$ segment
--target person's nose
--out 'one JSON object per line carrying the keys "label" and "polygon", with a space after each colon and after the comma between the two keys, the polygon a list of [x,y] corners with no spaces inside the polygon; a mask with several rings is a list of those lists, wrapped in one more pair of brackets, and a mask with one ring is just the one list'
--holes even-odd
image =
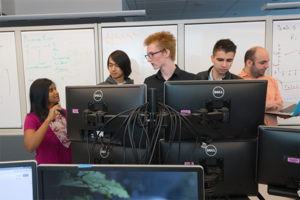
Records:
{"label": "person's nose", "polygon": [[226,67],[226,61],[223,61],[222,63],[222,67]]}
{"label": "person's nose", "polygon": [[269,63],[266,63],[266,68],[265,66],[266,69],[269,68]]}

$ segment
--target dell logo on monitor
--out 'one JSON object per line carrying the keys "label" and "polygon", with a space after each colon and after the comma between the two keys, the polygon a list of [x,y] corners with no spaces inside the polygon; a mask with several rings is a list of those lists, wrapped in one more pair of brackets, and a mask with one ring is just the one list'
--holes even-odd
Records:
{"label": "dell logo on monitor", "polygon": [[216,155],[217,151],[217,148],[213,145],[208,145],[205,150],[205,151],[208,156],[212,156]]}
{"label": "dell logo on monitor", "polygon": [[224,96],[225,92],[223,88],[219,86],[218,86],[214,88],[212,92],[214,97],[216,98],[220,98]]}
{"label": "dell logo on monitor", "polygon": [[97,101],[101,101],[102,97],[103,99],[103,94],[101,90],[97,90],[93,95],[94,100]]}
{"label": "dell logo on monitor", "polygon": [[100,149],[100,156],[103,158],[107,158],[109,155],[109,149],[108,149],[104,147]]}

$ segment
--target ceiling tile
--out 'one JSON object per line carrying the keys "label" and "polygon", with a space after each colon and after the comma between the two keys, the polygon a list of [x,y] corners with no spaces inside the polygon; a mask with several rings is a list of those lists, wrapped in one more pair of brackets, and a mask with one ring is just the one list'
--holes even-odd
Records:
{"label": "ceiling tile", "polygon": [[135,2],[127,2],[128,6],[130,10],[138,10]]}
{"label": "ceiling tile", "polygon": [[213,12],[224,12],[226,11],[236,3],[236,0],[228,0],[224,1],[220,0],[204,1],[198,1],[192,0],[194,1],[189,1],[186,6],[184,12],[185,14],[189,14],[201,12],[208,12],[206,13]]}
{"label": "ceiling tile", "polygon": [[168,2],[163,1],[159,2],[154,2],[150,1],[152,2],[141,3],[143,2],[137,2],[137,5],[138,9],[158,9],[165,8],[169,9],[176,8],[184,8],[184,7],[186,3],[186,1],[182,1]]}
{"label": "ceiling tile", "polygon": [[167,15],[178,14],[176,15],[182,14],[183,10],[183,8],[171,9],[160,8],[160,9],[151,10],[150,8],[150,10],[146,10],[146,14],[149,18],[150,15],[151,17],[154,16],[158,15],[162,16]]}
{"label": "ceiling tile", "polygon": [[135,19],[150,21],[157,20],[166,20],[189,19],[214,18],[231,17],[250,17],[254,16],[277,15],[283,15],[300,14],[300,9],[282,10],[276,10],[260,11],[262,6],[267,3],[299,2],[299,0],[275,0],[277,1],[269,0],[127,0],[130,9],[145,9],[146,11],[147,17],[140,17]]}
{"label": "ceiling tile", "polygon": [[264,15],[267,11],[257,11],[259,12],[251,11],[229,11],[227,12],[223,15],[221,16],[225,18],[230,17],[247,17],[260,16]]}

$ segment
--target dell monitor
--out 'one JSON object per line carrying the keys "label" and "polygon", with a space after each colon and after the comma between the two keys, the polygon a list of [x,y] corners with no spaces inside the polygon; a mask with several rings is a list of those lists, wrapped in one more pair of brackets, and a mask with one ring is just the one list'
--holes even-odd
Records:
{"label": "dell monitor", "polygon": [[205,192],[208,199],[216,199],[221,200],[226,199],[248,199],[248,196],[258,196],[258,185],[255,181],[256,151],[255,153],[257,143],[256,139],[248,139],[232,138],[226,137],[228,138],[214,138],[212,142],[205,148],[202,148],[199,142],[193,141],[173,141],[171,147],[169,141],[161,140],[160,143],[160,155],[161,163],[167,165],[200,165],[204,168],[205,176]]}
{"label": "dell monitor", "polygon": [[[198,136],[217,137],[241,137],[256,138],[258,126],[264,124],[265,105],[266,101],[267,84],[267,80],[237,80],[215,81],[209,81],[203,80],[201,81],[175,81],[165,82],[165,104],[184,114],[186,118],[190,121],[198,131]],[[181,130],[181,139],[185,140],[195,139],[195,135],[191,134],[191,127],[182,125]],[[165,137],[166,141],[170,139],[170,130],[166,129]],[[178,136],[179,126],[176,130],[175,140],[179,139]]]}
{"label": "dell monitor", "polygon": [[[110,148],[114,145],[130,147],[133,145],[137,148],[146,148],[147,142],[143,127],[134,124],[134,129],[131,129],[131,134],[134,133],[130,138],[127,130],[124,124],[125,120],[132,110],[146,103],[146,85],[141,84],[139,85],[107,85],[85,86],[66,86],[66,94],[67,126],[68,130],[67,135],[68,139],[75,141],[86,141],[86,143],[94,142],[98,134],[97,145],[102,145],[102,147],[106,149]],[[121,113],[123,115],[117,115]]]}
{"label": "dell monitor", "polygon": [[143,148],[137,148],[135,149],[131,147],[125,147],[117,145],[110,149],[108,153],[103,154],[101,145],[96,145],[92,151],[92,144],[86,144],[86,142],[78,141],[72,141],[72,164],[88,164],[92,163],[97,164],[132,164],[130,165],[139,164],[149,164],[146,162],[147,154],[147,149]]}
{"label": "dell monitor", "polygon": [[257,174],[256,178],[258,183],[268,185],[268,193],[272,195],[287,197],[297,199],[295,198],[299,198],[300,192],[300,127],[274,127],[260,126],[258,130],[257,160]]}

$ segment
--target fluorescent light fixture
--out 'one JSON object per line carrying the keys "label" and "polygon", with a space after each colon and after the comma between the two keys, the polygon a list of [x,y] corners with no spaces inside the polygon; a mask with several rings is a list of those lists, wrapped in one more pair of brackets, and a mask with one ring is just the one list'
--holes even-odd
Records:
{"label": "fluorescent light fixture", "polygon": [[291,9],[296,9],[300,8],[300,2],[288,2],[286,3],[270,3],[266,4],[260,8],[262,9],[260,10],[274,10]]}
{"label": "fluorescent light fixture", "polygon": [[44,14],[24,15],[10,15],[0,16],[0,22],[7,22],[20,21],[18,22],[36,20],[55,21],[69,19],[77,19],[81,20],[90,19],[104,18],[123,17],[135,17],[142,16],[142,17],[146,16],[146,11],[144,10],[132,10],[128,11],[119,11],[99,12],[93,12],[73,13],[64,13],[48,14]]}

